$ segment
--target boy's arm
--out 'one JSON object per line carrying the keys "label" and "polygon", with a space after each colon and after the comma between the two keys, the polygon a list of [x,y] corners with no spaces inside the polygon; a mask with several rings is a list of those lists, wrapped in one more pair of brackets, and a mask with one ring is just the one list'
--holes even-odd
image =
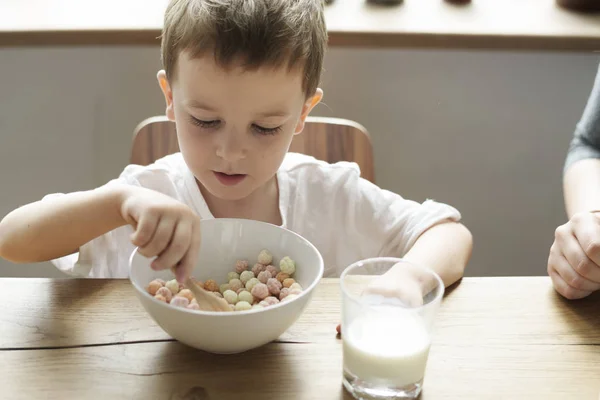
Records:
{"label": "boy's arm", "polygon": [[[462,224],[455,222],[445,222],[433,226],[421,234],[412,247],[405,255],[403,259],[418,265],[422,265],[428,267],[437,273],[447,287],[462,278],[467,263],[471,256],[473,243],[472,235],[468,229]],[[402,265],[398,265],[397,268],[402,268]]]}
{"label": "boy's arm", "polygon": [[121,206],[128,190],[132,190],[123,185],[102,186],[95,190],[66,194],[59,197],[29,204],[19,208],[6,216],[0,223],[0,257],[16,263],[48,261],[74,253],[87,242],[127,223],[121,212]]}
{"label": "boy's arm", "polygon": [[566,171],[564,177],[564,192],[566,208],[569,219],[575,214],[581,212],[587,212],[595,210],[600,210],[600,159],[585,159],[573,163]]}

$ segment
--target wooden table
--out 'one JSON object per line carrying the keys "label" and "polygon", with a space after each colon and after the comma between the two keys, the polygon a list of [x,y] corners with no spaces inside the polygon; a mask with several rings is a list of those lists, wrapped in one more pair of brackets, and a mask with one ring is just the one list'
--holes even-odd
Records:
{"label": "wooden table", "polygon": [[[128,281],[109,280],[1,279],[0,303],[4,312],[0,318],[0,398],[5,399],[245,399],[291,399],[330,400],[350,398],[341,387],[342,354],[340,341],[334,333],[340,309],[338,279],[324,279],[306,312],[278,341],[240,355],[221,356],[204,353],[175,342],[155,325],[139,304]],[[449,290],[442,304],[425,377],[423,399],[529,399],[558,399],[597,400],[600,389],[600,295],[569,303],[555,294],[547,277],[529,278],[467,278]]]}
{"label": "wooden table", "polygon": [[[463,48],[594,51],[600,50],[600,14],[583,14],[568,11],[556,5],[555,0],[474,0],[462,6],[442,0],[404,0],[402,5],[388,6],[370,4],[365,0],[336,0],[325,8],[331,46],[446,48]],[[89,45],[135,45],[146,44],[157,45],[167,0],[2,0],[0,7],[0,46]]]}

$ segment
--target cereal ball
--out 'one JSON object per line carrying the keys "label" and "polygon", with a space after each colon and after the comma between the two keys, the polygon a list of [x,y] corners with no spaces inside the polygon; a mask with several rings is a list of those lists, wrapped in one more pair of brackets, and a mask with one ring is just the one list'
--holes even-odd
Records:
{"label": "cereal ball", "polygon": [[237,311],[241,311],[250,310],[252,306],[251,305],[251,304],[245,301],[239,301],[235,306],[235,310]]}
{"label": "cereal ball", "polygon": [[270,264],[273,260],[273,256],[272,255],[268,250],[265,249],[261,251],[258,256],[258,262],[261,264],[265,265],[265,266]]}
{"label": "cereal ball", "polygon": [[195,299],[197,298],[193,298],[191,302],[189,303],[192,304],[198,304],[197,300]]}
{"label": "cereal ball", "polygon": [[285,296],[283,300],[281,300],[282,302],[287,301],[293,300],[293,299],[298,297],[298,295],[296,294],[290,294],[292,293],[288,294],[286,297]]}
{"label": "cereal ball", "polygon": [[167,282],[166,281],[165,287],[168,288],[173,295],[178,293],[180,289],[179,284],[176,280],[177,279],[174,279]]}
{"label": "cereal ball", "polygon": [[155,296],[154,294],[154,298],[160,301],[162,301],[166,303],[168,303],[165,297],[159,294],[156,294]]}
{"label": "cereal ball", "polygon": [[230,285],[227,283],[223,284],[221,284],[219,290],[221,294],[222,292],[222,294],[226,291],[230,289]]}
{"label": "cereal ball", "polygon": [[285,273],[289,274],[290,276],[294,274],[295,270],[295,263],[290,257],[286,256],[280,262],[280,270]]}
{"label": "cereal ball", "polygon": [[254,304],[253,306],[252,304],[252,309],[263,309],[264,307],[262,305],[258,304]]}
{"label": "cereal ball", "polygon": [[248,269],[248,261],[244,260],[238,260],[237,262],[236,260],[235,271],[236,273],[241,274],[242,274],[242,272]]}
{"label": "cereal ball", "polygon": [[260,300],[262,300],[269,296],[269,291],[267,285],[263,283],[257,283],[251,290],[251,292],[252,296]]}
{"label": "cereal ball", "polygon": [[166,282],[165,280],[158,278],[156,279],[154,279],[158,282],[163,286],[165,286]]}
{"label": "cereal ball", "polygon": [[194,297],[193,293],[188,289],[183,289],[174,297],[183,297],[187,299],[189,304],[190,301],[191,302]]}
{"label": "cereal ball", "polygon": [[289,288],[282,288],[280,291],[279,297],[280,301],[284,299],[288,294],[289,296]]}
{"label": "cereal ball", "polygon": [[244,284],[238,279],[233,279],[229,281],[229,289],[233,290],[233,291],[237,292],[239,289],[244,287]]}
{"label": "cereal ball", "polygon": [[170,302],[172,298],[172,294],[170,290],[166,287],[162,287],[157,290],[156,295],[160,295],[164,297],[168,303],[169,302]]}
{"label": "cereal ball", "polygon": [[264,306],[262,307],[267,307],[279,303],[279,299],[275,298],[277,297],[275,297],[271,296],[267,297],[258,304]]}
{"label": "cereal ball", "polygon": [[244,301],[250,304],[251,304],[254,302],[254,298],[250,292],[245,290],[238,294],[238,301]]}
{"label": "cereal ball", "polygon": [[204,284],[204,289],[208,291],[217,292],[219,291],[219,286],[216,282],[215,280],[209,279],[210,280],[206,280]]}
{"label": "cereal ball", "polygon": [[266,284],[268,288],[269,292],[272,296],[279,296],[281,288],[282,288],[282,283],[278,281],[278,280],[274,278],[269,278]]}
{"label": "cereal ball", "polygon": [[163,287],[163,286],[158,280],[154,280],[150,282],[147,288],[148,293],[154,296],[161,287]]}
{"label": "cereal ball", "polygon": [[265,270],[259,273],[257,279],[262,283],[266,284],[269,279],[272,279],[271,273]]}
{"label": "cereal ball", "polygon": [[295,288],[293,289],[290,288],[289,295],[299,295],[303,292],[301,291],[303,290]]}
{"label": "cereal ball", "polygon": [[287,278],[282,282],[283,286],[289,288],[293,283],[294,285],[295,281],[293,278]]}
{"label": "cereal ball", "polygon": [[231,290],[226,290],[223,294],[224,299],[230,304],[236,304],[238,301],[238,297],[237,293]]}
{"label": "cereal ball", "polygon": [[234,279],[239,279],[240,276],[239,273],[235,272],[232,271],[227,274],[227,282],[229,282]]}
{"label": "cereal ball", "polygon": [[240,280],[244,286],[250,279],[251,279],[255,277],[254,273],[251,271],[243,271],[240,275]]}
{"label": "cereal ball", "polygon": [[277,275],[279,271],[278,270],[275,266],[271,265],[269,265],[265,267],[265,271],[268,271],[271,275],[272,278],[275,278]]}
{"label": "cereal ball", "polygon": [[251,278],[246,284],[246,286],[245,286],[248,291],[252,291],[252,290],[255,285],[260,283],[260,281],[256,278]]}
{"label": "cereal ball", "polygon": [[170,303],[172,305],[176,307],[181,307],[185,308],[186,307],[190,304],[189,300],[185,297],[181,296],[175,296]]}
{"label": "cereal ball", "polygon": [[219,292],[210,292],[217,297],[222,298],[224,298],[223,294],[222,294]]}
{"label": "cereal ball", "polygon": [[243,287],[239,289],[235,292],[238,294],[238,297],[240,293],[248,290],[245,289],[245,287]]}
{"label": "cereal ball", "polygon": [[229,306],[231,310],[232,311],[236,311],[235,306],[234,304],[229,304]]}
{"label": "cereal ball", "polygon": [[198,304],[196,303],[191,303],[185,308],[192,310],[200,310],[200,308]]}
{"label": "cereal ball", "polygon": [[303,290],[302,286],[299,283],[295,282],[289,287],[290,291],[296,289],[300,290],[301,291]]}
{"label": "cereal ball", "polygon": [[290,275],[283,272],[280,272],[276,274],[276,279],[282,283],[287,279],[290,278]]}
{"label": "cereal ball", "polygon": [[259,263],[258,263],[253,266],[252,271],[255,277],[256,277],[260,274],[259,273],[265,270],[265,266]]}

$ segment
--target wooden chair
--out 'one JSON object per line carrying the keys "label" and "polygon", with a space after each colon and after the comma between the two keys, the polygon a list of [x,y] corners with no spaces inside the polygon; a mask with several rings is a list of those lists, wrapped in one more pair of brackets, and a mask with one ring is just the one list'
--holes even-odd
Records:
{"label": "wooden chair", "polygon": [[[338,118],[312,117],[308,116],[303,133],[295,136],[290,147],[290,151],[301,153],[332,163],[339,161],[347,161],[356,162],[360,168],[362,177],[374,183],[375,182],[373,152],[369,134],[364,127],[353,121]],[[139,165],[147,165],[162,157],[179,151],[175,123],[170,121],[164,116],[148,118],[140,123],[135,129],[131,154],[130,162]]]}

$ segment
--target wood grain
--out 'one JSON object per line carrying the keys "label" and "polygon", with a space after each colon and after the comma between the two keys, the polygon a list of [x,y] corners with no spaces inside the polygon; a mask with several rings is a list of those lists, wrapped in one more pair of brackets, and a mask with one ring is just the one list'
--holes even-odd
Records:
{"label": "wood grain", "polygon": [[[170,340],[169,336],[159,328],[140,305],[128,280],[67,279],[63,280],[3,278],[0,282],[3,289],[0,293],[0,301],[5,311],[0,314],[0,349],[58,347]],[[525,278],[466,278],[448,292],[442,303],[436,323],[434,343],[444,345],[581,345],[600,345],[600,293],[579,301],[566,301],[555,293],[548,278],[544,277]],[[328,343],[335,337],[335,328],[340,318],[340,292],[338,279],[326,278],[317,288],[312,301],[297,322],[279,338],[279,342]]]}
{"label": "wood grain", "polygon": [[[330,46],[417,48],[464,48],[590,51],[600,50],[600,14],[587,14],[571,12],[558,6],[555,0],[479,0],[460,5],[440,0],[405,1],[397,6],[379,6],[363,0],[337,0],[326,7],[326,21],[330,37]],[[101,2],[86,0],[34,0],[22,1],[3,1],[0,16],[0,46],[97,45],[158,45],[167,0],[105,0]]]}
{"label": "wood grain", "polygon": [[[213,399],[223,400],[252,399],[283,399],[330,400],[351,398],[341,389],[342,353],[341,344],[332,339],[328,343],[312,344],[270,344],[243,354],[226,356],[210,355],[175,342],[134,344],[54,350],[0,351],[0,383],[5,399],[100,399],[107,397],[113,399]],[[527,399],[562,400],[566,399],[595,400],[600,389],[600,347],[593,346],[540,345],[536,346],[438,345],[432,347],[425,376],[423,400],[441,399],[514,400]]]}
{"label": "wood grain", "polygon": [[[363,126],[353,121],[339,118],[313,117],[308,116],[302,135],[295,135],[289,151],[305,154],[333,163],[340,161],[349,161],[356,162],[361,170],[361,176],[371,182],[375,181],[373,150],[369,134]],[[179,151],[175,123],[162,116],[148,118],[141,122],[134,131],[130,160],[131,164],[147,165],[162,157]]]}

